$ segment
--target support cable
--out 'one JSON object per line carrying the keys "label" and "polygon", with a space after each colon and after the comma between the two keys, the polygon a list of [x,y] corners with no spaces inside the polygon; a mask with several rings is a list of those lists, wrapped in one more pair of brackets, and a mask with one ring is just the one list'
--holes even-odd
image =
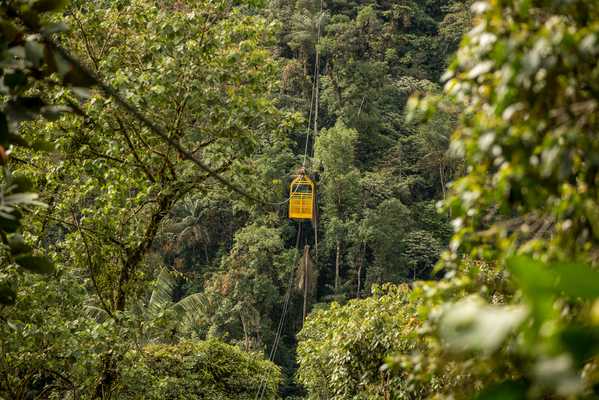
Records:
{"label": "support cable", "polygon": [[[295,268],[299,258],[300,251],[299,247],[303,224],[300,222],[298,228],[295,247],[296,253],[289,279],[287,291],[284,302],[283,310],[280,318],[274,342],[269,355],[269,361],[273,361],[277,351],[280,342],[283,326],[287,315],[292,288]],[[314,122],[315,134],[317,129],[317,120],[318,110],[314,108],[318,106],[318,88],[319,60],[318,49],[316,49],[316,62],[314,66],[314,78],[311,93],[309,116],[306,132],[303,162],[301,167],[305,167],[307,158],[311,123],[312,123],[312,114],[313,108],[315,117]],[[266,391],[266,377],[263,377],[255,399],[262,399]],[[318,19],[317,45],[320,39],[323,4],[322,0],[321,1]],[[291,198],[292,194],[289,197],[284,203]]]}
{"label": "support cable", "polygon": [[[314,140],[315,142],[318,132],[318,125],[319,103],[319,92],[320,84],[319,86],[320,70],[320,52],[318,46],[320,40],[321,32],[321,26],[323,14],[323,0],[320,0],[320,9],[318,17],[317,38],[315,45],[315,51],[316,55],[315,60],[315,96],[314,119]],[[314,147],[312,150],[314,151]]]}
{"label": "support cable", "polygon": [[305,167],[306,162],[307,158],[308,150],[309,139],[311,126],[312,117],[312,113],[314,105],[315,92],[315,88],[317,84],[316,79],[317,66],[315,63],[314,70],[314,79],[312,84],[310,105],[309,116],[306,132],[305,145],[304,150],[304,154],[302,166]]}
{"label": "support cable", "polygon": [[[303,223],[300,221],[298,228],[296,239],[294,260],[292,266],[289,276],[288,286],[284,301],[283,309],[279,321],[275,338],[269,356],[269,361],[273,361],[276,355],[282,334],[283,327],[285,322],[289,306],[293,283],[295,268],[299,258],[299,249],[300,239],[302,235],[302,229]],[[266,392],[266,376],[263,376],[257,393],[256,394],[255,400],[262,399]]]}

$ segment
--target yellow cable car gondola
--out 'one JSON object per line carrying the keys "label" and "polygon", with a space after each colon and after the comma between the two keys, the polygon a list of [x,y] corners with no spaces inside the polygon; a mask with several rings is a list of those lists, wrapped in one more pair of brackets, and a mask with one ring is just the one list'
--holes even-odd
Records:
{"label": "yellow cable car gondola", "polygon": [[295,220],[303,221],[304,220],[313,220],[315,208],[315,186],[312,180],[302,172],[290,183],[289,212],[289,218]]}

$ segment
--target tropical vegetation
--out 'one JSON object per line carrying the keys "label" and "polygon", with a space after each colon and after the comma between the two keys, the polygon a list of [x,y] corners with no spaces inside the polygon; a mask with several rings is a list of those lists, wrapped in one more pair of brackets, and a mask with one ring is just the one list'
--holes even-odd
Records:
{"label": "tropical vegetation", "polygon": [[[598,261],[599,103],[599,4],[592,0],[367,0],[125,0],[111,1],[5,0],[0,7],[0,399],[303,399],[326,400],[453,399],[593,399],[599,397],[599,280]],[[316,183],[316,211],[311,221],[289,219],[290,181],[304,172]]]}

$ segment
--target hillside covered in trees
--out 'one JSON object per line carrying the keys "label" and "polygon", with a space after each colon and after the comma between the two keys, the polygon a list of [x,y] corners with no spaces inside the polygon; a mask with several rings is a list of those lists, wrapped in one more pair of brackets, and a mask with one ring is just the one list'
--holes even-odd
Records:
{"label": "hillside covered in trees", "polygon": [[[0,166],[0,399],[226,399],[351,400],[430,399],[592,399],[599,398],[599,280],[598,261],[599,221],[597,184],[599,180],[599,4],[593,0],[115,0],[105,1],[9,0],[0,2]],[[304,173],[315,183],[314,216],[304,220],[289,218],[294,199],[291,181]]]}

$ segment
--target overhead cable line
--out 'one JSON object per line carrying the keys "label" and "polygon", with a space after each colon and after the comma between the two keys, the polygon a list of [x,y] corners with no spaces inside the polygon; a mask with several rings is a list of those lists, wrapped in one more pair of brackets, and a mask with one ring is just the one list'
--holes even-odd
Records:
{"label": "overhead cable line", "polygon": [[[315,46],[315,92],[314,123],[314,140],[315,142],[318,132],[318,127],[319,105],[319,92],[320,84],[319,86],[320,72],[320,51],[318,45],[320,40],[321,32],[321,26],[323,15],[323,0],[320,0],[320,9],[318,19],[317,36]],[[314,151],[314,147],[312,150]]]}
{"label": "overhead cable line", "polygon": [[317,66],[315,63],[314,70],[314,79],[312,84],[310,105],[309,116],[306,132],[305,144],[304,149],[304,154],[302,166],[305,167],[308,151],[309,138],[310,134],[312,117],[312,113],[314,105],[315,89],[316,84],[317,86],[316,77]]}
{"label": "overhead cable line", "polygon": [[[293,284],[295,268],[299,258],[299,246],[302,233],[302,223],[299,223],[296,237],[295,252],[294,260],[292,266],[289,276],[288,285],[284,300],[283,307],[277,328],[277,329],[271,350],[269,354],[269,361],[274,361],[278,348],[282,334],[283,327],[287,316],[289,305]],[[262,400],[266,392],[266,377],[264,374],[254,400]]]}
{"label": "overhead cable line", "polygon": [[[318,131],[319,82],[319,70],[320,64],[318,44],[320,40],[321,30],[321,25],[323,14],[323,0],[320,0],[320,10],[318,16],[318,24],[316,42],[316,56],[314,70],[314,77],[311,94],[310,106],[308,123],[305,141],[302,169],[304,168],[307,160],[309,139],[311,129],[310,128],[312,120],[312,112],[314,109],[314,142]],[[283,309],[280,317],[274,342],[269,355],[269,361],[273,362],[280,342],[283,326],[287,315],[293,283],[294,273],[299,257],[300,251],[299,247],[303,224],[300,222],[296,239],[295,256],[292,268],[289,277],[287,292],[284,301]],[[264,375],[254,400],[262,400],[266,391],[266,377]],[[316,252],[318,248],[317,233],[317,228],[315,224]],[[292,194],[290,194],[289,199],[291,198]]]}

